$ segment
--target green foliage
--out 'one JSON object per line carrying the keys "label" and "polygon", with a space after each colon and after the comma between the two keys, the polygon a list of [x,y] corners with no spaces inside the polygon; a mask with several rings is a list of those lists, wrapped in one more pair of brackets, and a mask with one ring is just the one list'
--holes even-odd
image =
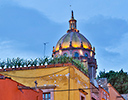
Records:
{"label": "green foliage", "polygon": [[54,58],[49,59],[49,64],[58,64],[58,63],[62,64],[67,63],[71,63],[72,62],[72,58],[64,56],[59,56],[61,57],[57,57],[53,59]]}
{"label": "green foliage", "polygon": [[1,63],[0,61],[0,66],[2,69],[5,68],[9,68],[16,67],[14,68],[21,67],[25,67],[34,66],[38,66],[39,64],[39,66],[47,64],[49,65],[52,64],[56,64],[60,63],[61,64],[68,63],[72,63],[82,71],[86,74],[88,73],[87,70],[87,69],[83,64],[81,61],[74,59],[71,57],[63,56],[62,56],[55,58],[51,58],[49,59],[48,57],[42,58],[38,58],[27,60],[19,58],[20,57],[9,59],[11,58],[7,58],[6,62],[2,61]]}
{"label": "green foliage", "polygon": [[88,75],[88,69],[84,66],[82,62],[76,59],[72,59],[74,65],[76,66],[83,72],[87,75]]}
{"label": "green foliage", "polygon": [[3,61],[1,62],[0,63],[0,67],[3,69],[5,66],[5,62]]}
{"label": "green foliage", "polygon": [[11,59],[7,58],[6,65],[7,68],[11,67]]}
{"label": "green foliage", "polygon": [[123,71],[123,70],[122,68],[119,72],[111,71],[107,72],[103,71],[100,71],[99,74],[98,78],[107,78],[108,79],[108,83],[111,83],[114,88],[121,94],[125,94],[128,93],[128,73]]}
{"label": "green foliage", "polygon": [[24,62],[27,68],[29,66],[31,62],[29,60],[25,60],[25,62]]}
{"label": "green foliage", "polygon": [[33,61],[33,65],[36,66],[37,66],[38,62],[38,59],[37,58]]}

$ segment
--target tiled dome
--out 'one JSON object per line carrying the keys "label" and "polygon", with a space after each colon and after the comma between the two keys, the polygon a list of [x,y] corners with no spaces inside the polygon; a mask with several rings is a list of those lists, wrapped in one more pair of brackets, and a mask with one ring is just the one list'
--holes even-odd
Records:
{"label": "tiled dome", "polygon": [[72,46],[72,47],[76,48],[80,48],[81,46],[86,49],[91,49],[92,47],[90,43],[83,35],[78,32],[74,31],[75,32],[72,31],[68,31],[70,32],[67,32],[64,36],[63,35],[57,43],[55,50],[58,51],[60,46],[61,46],[61,49],[69,48],[70,46],[71,44]]}

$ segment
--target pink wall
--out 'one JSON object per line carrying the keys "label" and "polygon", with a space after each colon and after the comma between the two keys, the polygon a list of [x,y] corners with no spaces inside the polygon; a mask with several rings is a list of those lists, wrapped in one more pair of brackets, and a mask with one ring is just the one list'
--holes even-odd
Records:
{"label": "pink wall", "polygon": [[[110,100],[110,97],[108,92],[100,86],[99,85],[99,89],[100,95],[99,93],[100,100]],[[117,99],[112,99],[115,100]]]}
{"label": "pink wall", "polygon": [[[113,86],[109,83],[108,82],[108,87],[110,95],[110,100],[126,100],[122,97],[121,96]],[[116,98],[119,97],[121,98]]]}

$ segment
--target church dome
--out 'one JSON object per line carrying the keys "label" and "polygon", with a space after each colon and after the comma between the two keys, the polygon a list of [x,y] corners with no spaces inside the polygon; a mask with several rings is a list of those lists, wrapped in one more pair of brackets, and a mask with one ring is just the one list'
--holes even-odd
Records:
{"label": "church dome", "polygon": [[76,27],[76,22],[77,22],[74,18],[73,12],[72,10],[72,15],[70,20],[69,21],[69,29],[65,35],[61,37],[59,41],[58,41],[54,51],[58,51],[60,49],[65,49],[70,47],[79,48],[81,47],[87,49],[91,49],[92,47],[90,43],[83,35],[79,33],[79,29],[78,31]]}
{"label": "church dome", "polygon": [[61,46],[61,49],[65,49],[71,47],[78,48],[82,47],[86,49],[91,49],[92,47],[90,43],[83,35],[78,32],[80,31],[69,31],[64,35],[63,35],[57,43],[55,50],[58,51]]}
{"label": "church dome", "polygon": [[55,58],[62,56],[71,57],[74,59],[76,59],[82,62],[84,66],[88,68],[88,74],[90,79],[94,79],[96,75],[97,63],[96,64],[95,53],[95,47],[92,48],[92,46],[90,42],[78,31],[80,30],[77,30],[77,23],[76,25],[77,20],[75,20],[73,14],[73,10],[72,12],[71,19],[69,21],[69,29],[66,34],[63,35],[59,40],[56,45],[56,47],[53,46],[52,57]]}

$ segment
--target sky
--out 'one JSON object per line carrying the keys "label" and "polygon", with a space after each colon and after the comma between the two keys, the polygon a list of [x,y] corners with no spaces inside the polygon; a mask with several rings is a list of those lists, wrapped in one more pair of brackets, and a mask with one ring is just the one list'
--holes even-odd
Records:
{"label": "sky", "polygon": [[75,11],[74,12],[74,16],[77,21],[77,28],[90,42],[96,49],[96,56],[98,67],[98,72],[103,70],[107,71],[112,70],[118,71],[121,69],[128,71],[127,66],[128,68],[128,15],[127,11],[128,7],[128,0],[0,0],[0,60],[4,60],[8,58],[18,57],[27,59],[31,58],[44,57],[44,43],[48,43],[46,46],[46,51],[45,55],[50,57],[52,54],[52,49],[56,44],[59,39],[65,34],[69,27],[69,23],[68,22],[71,17],[71,10]]}

